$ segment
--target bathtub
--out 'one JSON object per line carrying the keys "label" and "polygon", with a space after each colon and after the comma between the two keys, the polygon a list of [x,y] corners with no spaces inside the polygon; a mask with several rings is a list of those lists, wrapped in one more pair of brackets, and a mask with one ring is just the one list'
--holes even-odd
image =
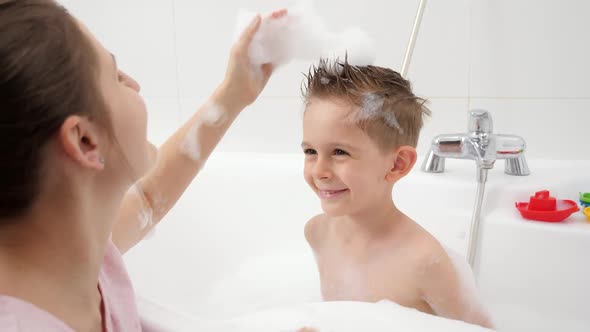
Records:
{"label": "bathtub", "polygon": [[[180,316],[165,319],[204,319],[225,321],[241,317],[254,317],[262,312],[274,317],[290,317],[286,308],[295,307],[301,312],[320,305],[318,278],[314,260],[303,236],[303,226],[308,219],[321,211],[319,202],[302,179],[303,155],[259,155],[232,153],[216,153],[212,157],[175,207],[148,238],[126,254],[125,259],[136,291],[142,299]],[[559,198],[577,199],[578,192],[590,191],[590,161],[529,161],[531,176],[517,177],[504,174],[501,162],[489,173],[482,215],[482,223],[475,271],[481,296],[500,331],[590,331],[590,225],[580,211],[563,223],[551,224],[523,220],[513,205],[517,201],[526,201],[535,191],[546,189]],[[395,186],[394,199],[399,207],[437,237],[445,246],[466,255],[467,235],[476,188],[474,161],[447,160],[445,174],[427,174],[419,171],[420,159],[413,171]],[[342,317],[350,317],[357,303],[340,308],[336,302],[330,305],[332,315],[342,309]],[[140,311],[153,319],[152,307],[141,305]],[[411,317],[416,311],[409,311],[398,317]],[[451,324],[440,319],[437,324]]]}

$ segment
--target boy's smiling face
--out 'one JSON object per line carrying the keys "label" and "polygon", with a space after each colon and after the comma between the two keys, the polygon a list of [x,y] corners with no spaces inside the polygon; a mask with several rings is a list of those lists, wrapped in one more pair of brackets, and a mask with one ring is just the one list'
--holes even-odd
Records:
{"label": "boy's smiling face", "polygon": [[392,184],[386,177],[389,171],[394,167],[395,151],[383,152],[375,142],[360,128],[354,123],[352,114],[356,111],[351,104],[344,100],[333,98],[324,99],[320,98],[314,98],[309,101],[304,115],[303,126],[303,140],[302,147],[305,154],[304,176],[308,184],[321,200],[322,207],[325,213],[331,216],[338,216],[363,213],[387,200],[391,201],[391,189]]}

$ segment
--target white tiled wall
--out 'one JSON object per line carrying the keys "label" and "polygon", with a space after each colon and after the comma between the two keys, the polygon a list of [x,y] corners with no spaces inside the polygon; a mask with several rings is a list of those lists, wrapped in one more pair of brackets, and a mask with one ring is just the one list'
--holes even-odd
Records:
{"label": "white tiled wall", "polygon": [[[429,0],[427,6],[408,76],[418,94],[430,99],[433,117],[426,123],[418,151],[424,154],[432,137],[440,133],[465,131],[468,108],[483,108],[492,112],[496,132],[517,134],[527,139],[529,158],[566,159],[588,159],[582,151],[585,125],[590,122],[590,65],[586,62],[590,57],[590,1],[580,0]],[[213,1],[177,0],[61,0],[117,57],[121,67],[140,82],[150,112],[149,137],[159,144],[180,125],[212,91],[222,79],[234,32],[235,19],[239,7],[263,12],[289,5],[294,1],[266,0],[221,0]],[[272,153],[298,152],[301,133],[300,83],[309,63],[295,62],[279,69],[258,101],[243,113],[219,146],[219,151],[234,151]],[[359,26],[371,35],[378,44],[377,64],[399,71],[419,0],[370,0],[356,1],[316,0],[317,9],[334,31],[349,26]]]}

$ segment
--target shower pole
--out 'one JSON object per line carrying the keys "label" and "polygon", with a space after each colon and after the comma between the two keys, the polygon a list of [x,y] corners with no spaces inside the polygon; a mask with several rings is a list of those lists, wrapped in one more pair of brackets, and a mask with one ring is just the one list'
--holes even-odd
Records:
{"label": "shower pole", "polygon": [[[474,208],[469,236],[467,258],[468,262],[475,273],[475,266],[477,243],[477,238],[479,230],[479,222],[484,193],[485,191],[485,184],[487,177],[487,169],[479,169],[479,176],[477,189],[476,202]],[[413,27],[404,58],[401,71],[400,73],[402,77],[406,78],[417,37],[426,5],[427,0],[420,0]]]}
{"label": "shower pole", "polygon": [[417,37],[421,23],[427,0],[420,0],[419,6],[416,15],[412,31],[407,47],[403,62],[401,71],[400,73],[402,77],[406,78],[414,48]]}

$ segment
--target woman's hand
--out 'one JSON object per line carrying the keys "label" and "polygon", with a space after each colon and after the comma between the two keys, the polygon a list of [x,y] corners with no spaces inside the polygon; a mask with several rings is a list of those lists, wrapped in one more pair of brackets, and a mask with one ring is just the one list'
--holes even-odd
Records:
{"label": "woman's hand", "polygon": [[281,18],[287,14],[287,9],[282,9],[272,13],[264,18],[257,15],[242,33],[240,37],[232,48],[231,53],[224,80],[216,94],[222,94],[221,98],[227,103],[231,104],[232,109],[241,110],[254,102],[264,88],[274,70],[272,64],[265,64],[258,66],[253,65],[249,59],[248,50],[251,42],[260,26],[261,20],[272,20]]}

